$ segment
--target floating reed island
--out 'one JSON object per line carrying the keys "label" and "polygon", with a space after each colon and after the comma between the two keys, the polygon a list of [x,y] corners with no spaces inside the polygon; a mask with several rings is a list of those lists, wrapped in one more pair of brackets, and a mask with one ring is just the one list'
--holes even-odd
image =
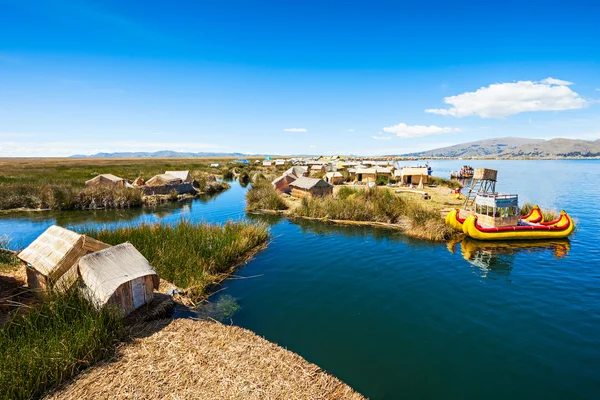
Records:
{"label": "floating reed island", "polygon": [[[198,224],[183,222],[175,226],[156,224],[110,230],[104,229],[75,232],[56,226],[51,227],[22,252],[0,252],[0,350],[4,356],[0,359],[0,399],[36,398],[64,383],[82,370],[93,366],[99,361],[114,356],[117,344],[131,340],[147,328],[147,324],[139,325],[141,321],[164,315],[163,311],[176,300],[198,301],[208,296],[210,289],[227,277],[234,269],[267,245],[270,233],[265,225],[240,222],[229,222],[223,225]],[[172,360],[168,363],[177,363],[181,360]],[[163,392],[161,398],[169,395]]]}
{"label": "floating reed island", "polygon": [[85,372],[64,387],[51,395],[48,399],[75,399],[86,398],[103,399],[126,398],[162,399],[168,398],[199,399],[365,399],[361,395],[339,380],[296,354],[268,341],[245,329],[213,322],[176,319],[172,321],[158,321],[156,325],[169,324],[161,329],[154,328],[155,333],[119,347],[113,360],[101,364]]}
{"label": "floating reed island", "polygon": [[[253,183],[246,196],[248,211],[260,213],[280,213],[291,218],[299,218],[312,219],[341,224],[374,226],[400,230],[410,236],[423,239],[440,241],[449,239],[456,233],[444,223],[443,212],[449,206],[460,204],[453,197],[452,189],[458,185],[454,182],[429,176],[427,168],[411,168],[403,170],[399,175],[400,183],[390,178],[390,168],[383,169],[383,175],[378,175],[377,168],[356,171],[353,182],[342,182],[337,174],[325,173],[324,177],[329,181],[310,176],[310,170],[296,166],[289,169],[282,175],[271,182],[259,179]],[[402,182],[413,182],[413,177],[417,185]],[[381,183],[382,176],[387,179]]]}

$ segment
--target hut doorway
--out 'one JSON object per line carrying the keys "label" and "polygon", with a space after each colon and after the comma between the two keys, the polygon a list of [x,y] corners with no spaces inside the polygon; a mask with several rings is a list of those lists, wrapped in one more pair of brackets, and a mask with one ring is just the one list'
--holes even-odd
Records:
{"label": "hut doorway", "polygon": [[362,182],[362,173],[358,173],[360,174],[357,174],[357,180],[360,182]]}
{"label": "hut doorway", "polygon": [[412,175],[408,175],[407,178],[407,184],[412,184]]}

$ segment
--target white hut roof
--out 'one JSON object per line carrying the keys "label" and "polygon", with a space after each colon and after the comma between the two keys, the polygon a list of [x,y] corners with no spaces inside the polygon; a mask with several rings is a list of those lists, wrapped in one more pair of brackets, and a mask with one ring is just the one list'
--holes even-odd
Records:
{"label": "white hut roof", "polygon": [[36,270],[44,275],[56,280],[71,267],[76,264],[77,260],[81,257],[91,252],[103,249],[111,246],[104,243],[58,226],[51,226],[18,255],[19,258],[29,264]]}
{"label": "white hut roof", "polygon": [[327,172],[326,175],[327,178],[339,177],[343,177],[343,175],[339,172]]}
{"label": "white hut roof", "polygon": [[104,181],[105,182],[111,182],[115,184],[116,184],[124,180],[125,179],[116,176],[112,174],[100,174],[95,177],[86,181],[85,184],[87,186]]}
{"label": "white hut roof", "polygon": [[160,186],[170,184],[177,184],[182,182],[182,179],[168,174],[159,174],[149,179],[146,183],[147,186]]}
{"label": "white hut roof", "polygon": [[402,170],[402,174],[403,176],[410,175],[428,175],[428,169],[424,167],[404,167]]}
{"label": "white hut roof", "polygon": [[148,275],[153,275],[154,288],[158,289],[159,278],[156,272],[144,256],[130,243],[124,243],[88,255],[79,259],[79,272],[85,287],[85,291],[89,295],[92,302],[98,307],[104,306],[119,286],[126,282]]}
{"label": "white hut roof", "polygon": [[357,168],[356,170],[356,174],[377,174],[377,169],[375,168]]}
{"label": "white hut roof", "polygon": [[305,173],[307,173],[308,169],[307,167],[299,166],[293,166],[284,172],[284,175],[289,175],[293,176],[297,178],[304,176]]}
{"label": "white hut roof", "polygon": [[279,176],[279,177],[272,181],[272,185],[277,186],[280,182],[284,182],[288,184],[288,185],[297,179],[297,177],[293,175],[286,174]]}
{"label": "white hut roof", "polygon": [[300,177],[290,184],[290,186],[295,187],[302,189],[309,190],[315,187],[330,187],[331,185],[321,179],[305,177]]}
{"label": "white hut roof", "polygon": [[393,171],[389,168],[385,167],[377,167],[376,169],[377,173],[384,174],[391,174],[392,172]]}
{"label": "white hut roof", "polygon": [[173,176],[180,179],[184,182],[190,180],[190,174],[189,170],[184,170],[186,171],[166,171],[165,174]]}

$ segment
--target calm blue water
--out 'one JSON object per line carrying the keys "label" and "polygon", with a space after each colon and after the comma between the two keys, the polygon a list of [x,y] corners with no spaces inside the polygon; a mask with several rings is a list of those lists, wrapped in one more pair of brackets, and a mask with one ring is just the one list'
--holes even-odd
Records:
{"label": "calm blue water", "polygon": [[[256,278],[226,281],[226,289],[214,297],[232,296],[241,308],[231,321],[294,351],[337,376],[372,399],[419,398],[490,398],[597,399],[600,392],[600,233],[600,161],[493,161],[468,163],[500,170],[498,190],[519,193],[521,201],[532,201],[542,206],[566,210],[578,221],[578,229],[570,241],[533,243],[506,247],[472,242],[435,244],[409,239],[395,232],[366,228],[336,227],[317,222],[290,221],[276,217],[248,216],[271,224],[273,240],[269,247],[236,273]],[[234,184],[231,190],[215,198],[162,207],[155,211],[36,213],[0,217],[0,235],[8,233],[19,246],[26,245],[50,224],[77,225],[90,223],[126,224],[160,220],[172,224],[183,218],[199,221],[220,222],[248,217],[244,212],[244,189]],[[435,175],[447,176],[467,161],[432,162]]]}

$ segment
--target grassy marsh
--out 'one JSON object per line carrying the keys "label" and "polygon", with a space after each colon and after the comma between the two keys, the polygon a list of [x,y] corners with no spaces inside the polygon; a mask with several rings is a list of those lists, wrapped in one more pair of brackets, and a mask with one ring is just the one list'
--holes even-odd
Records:
{"label": "grassy marsh", "polygon": [[111,354],[117,341],[122,338],[123,329],[120,317],[112,309],[97,310],[74,290],[65,294],[50,298],[44,303],[27,312],[16,315],[4,326],[0,329],[0,352],[3,356],[0,360],[0,399],[26,399],[39,397],[45,392],[63,383],[83,369]]}
{"label": "grassy marsh", "polygon": [[206,295],[209,287],[225,278],[232,269],[245,261],[269,241],[269,231],[265,225],[242,222],[228,222],[224,225],[212,224],[200,224],[184,221],[176,225],[144,224],[133,227],[123,227],[115,229],[92,229],[81,232],[99,240],[113,245],[127,241],[132,243],[149,261],[153,265],[160,277],[187,291],[190,297],[200,297]]}
{"label": "grassy marsh", "polygon": [[258,179],[253,183],[251,188],[246,192],[247,211],[261,210],[285,210],[289,208],[278,192],[268,180],[264,179]]}

